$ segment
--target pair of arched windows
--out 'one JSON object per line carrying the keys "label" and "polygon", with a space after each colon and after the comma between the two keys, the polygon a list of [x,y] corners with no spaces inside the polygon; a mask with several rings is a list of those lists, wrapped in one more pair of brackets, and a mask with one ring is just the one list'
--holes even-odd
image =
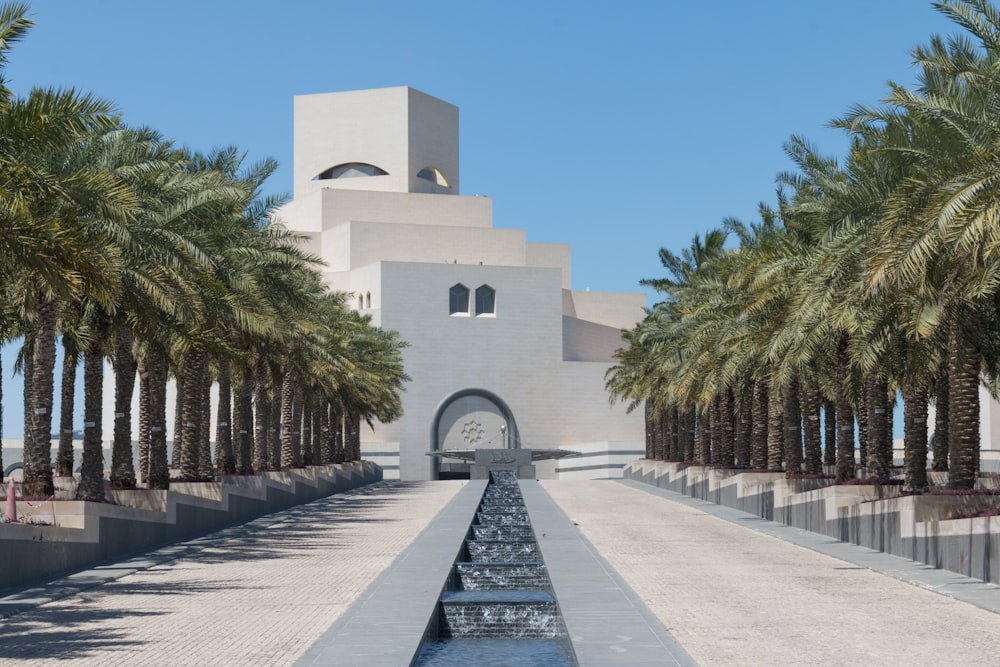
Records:
{"label": "pair of arched windows", "polygon": [[[354,162],[337,165],[329,168],[316,176],[313,180],[335,180],[340,179],[389,175],[386,171],[379,167],[368,163]],[[436,167],[428,165],[417,172],[417,177],[443,187],[450,188],[450,183],[442,171]]]}
{"label": "pair of arched windows", "polygon": [[371,309],[371,293],[370,291],[363,294],[358,293],[357,302],[357,306],[358,310]]}
{"label": "pair of arched windows", "polygon": [[[449,297],[449,309],[451,315],[470,315],[470,289],[463,284],[459,283],[450,288]],[[475,295],[474,312],[476,316],[487,315],[495,315],[496,301],[496,290],[488,285],[484,284],[475,289]]]}

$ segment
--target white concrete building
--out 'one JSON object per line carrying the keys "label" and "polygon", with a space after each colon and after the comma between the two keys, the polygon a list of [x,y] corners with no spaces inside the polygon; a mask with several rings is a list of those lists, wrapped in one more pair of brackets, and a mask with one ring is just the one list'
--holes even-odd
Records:
{"label": "white concrete building", "polygon": [[408,87],[298,96],[294,108],[294,198],[277,215],[291,229],[308,235],[309,249],[326,260],[325,277],[332,289],[351,293],[352,306],[372,316],[375,325],[398,331],[410,346],[404,352],[405,369],[412,378],[403,397],[404,416],[396,422],[362,430],[363,456],[382,464],[388,478],[425,479],[468,471],[467,464],[426,455],[429,450],[487,447],[561,448],[579,451],[583,456],[538,464],[538,477],[617,477],[623,464],[644,454],[642,410],[627,415],[622,405],[610,406],[603,378],[621,341],[620,332],[643,318],[646,295],[571,291],[570,250],[567,245],[526,242],[525,230],[493,228],[490,197],[460,195],[458,108]]}

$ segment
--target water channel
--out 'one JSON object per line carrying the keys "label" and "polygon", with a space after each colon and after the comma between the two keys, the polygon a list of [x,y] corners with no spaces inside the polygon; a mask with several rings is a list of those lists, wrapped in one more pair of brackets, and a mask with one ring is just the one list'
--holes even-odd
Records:
{"label": "water channel", "polygon": [[479,667],[576,667],[577,662],[514,472],[492,471],[464,545],[455,563],[414,663],[414,667],[446,667],[475,665]]}

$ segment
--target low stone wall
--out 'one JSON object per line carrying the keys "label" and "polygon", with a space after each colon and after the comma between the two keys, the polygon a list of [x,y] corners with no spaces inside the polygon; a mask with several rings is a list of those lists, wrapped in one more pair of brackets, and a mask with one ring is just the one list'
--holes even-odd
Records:
{"label": "low stone wall", "polygon": [[899,486],[857,485],[833,485],[827,480],[786,478],[785,473],[751,473],[708,467],[644,460],[631,463],[622,473],[625,478],[738,509],[774,521],[913,560],[989,582],[1000,582],[1000,517],[955,518],[997,506],[998,497],[979,495],[931,495],[901,496]]}
{"label": "low stone wall", "polygon": [[38,502],[17,501],[17,512],[20,523],[0,524],[0,589],[21,586],[58,574],[244,522],[263,515],[382,480],[381,468],[371,462],[355,462],[244,476],[221,477],[219,481],[207,483],[174,483],[169,491],[137,490],[113,490],[108,492],[110,504],[65,500]]}

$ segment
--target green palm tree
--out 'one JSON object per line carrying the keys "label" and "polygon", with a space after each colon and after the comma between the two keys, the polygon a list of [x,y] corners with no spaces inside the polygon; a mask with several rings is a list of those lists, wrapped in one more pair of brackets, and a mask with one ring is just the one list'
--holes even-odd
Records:
{"label": "green palm tree", "polygon": [[979,461],[978,389],[982,377],[994,368],[991,337],[983,334],[996,330],[994,302],[999,278],[995,249],[1000,238],[996,224],[998,186],[995,167],[1000,126],[994,110],[1000,87],[995,72],[1000,59],[998,14],[986,1],[940,2],[934,5],[972,37],[932,38],[928,45],[915,48],[912,55],[920,68],[919,85],[913,90],[891,84],[887,108],[875,110],[860,107],[849,119],[849,128],[879,136],[881,150],[892,154],[907,167],[907,177],[886,199],[879,252],[872,258],[871,288],[920,295],[923,303],[908,317],[907,328],[916,339],[934,336],[947,341],[950,486],[967,489],[976,483]]}

